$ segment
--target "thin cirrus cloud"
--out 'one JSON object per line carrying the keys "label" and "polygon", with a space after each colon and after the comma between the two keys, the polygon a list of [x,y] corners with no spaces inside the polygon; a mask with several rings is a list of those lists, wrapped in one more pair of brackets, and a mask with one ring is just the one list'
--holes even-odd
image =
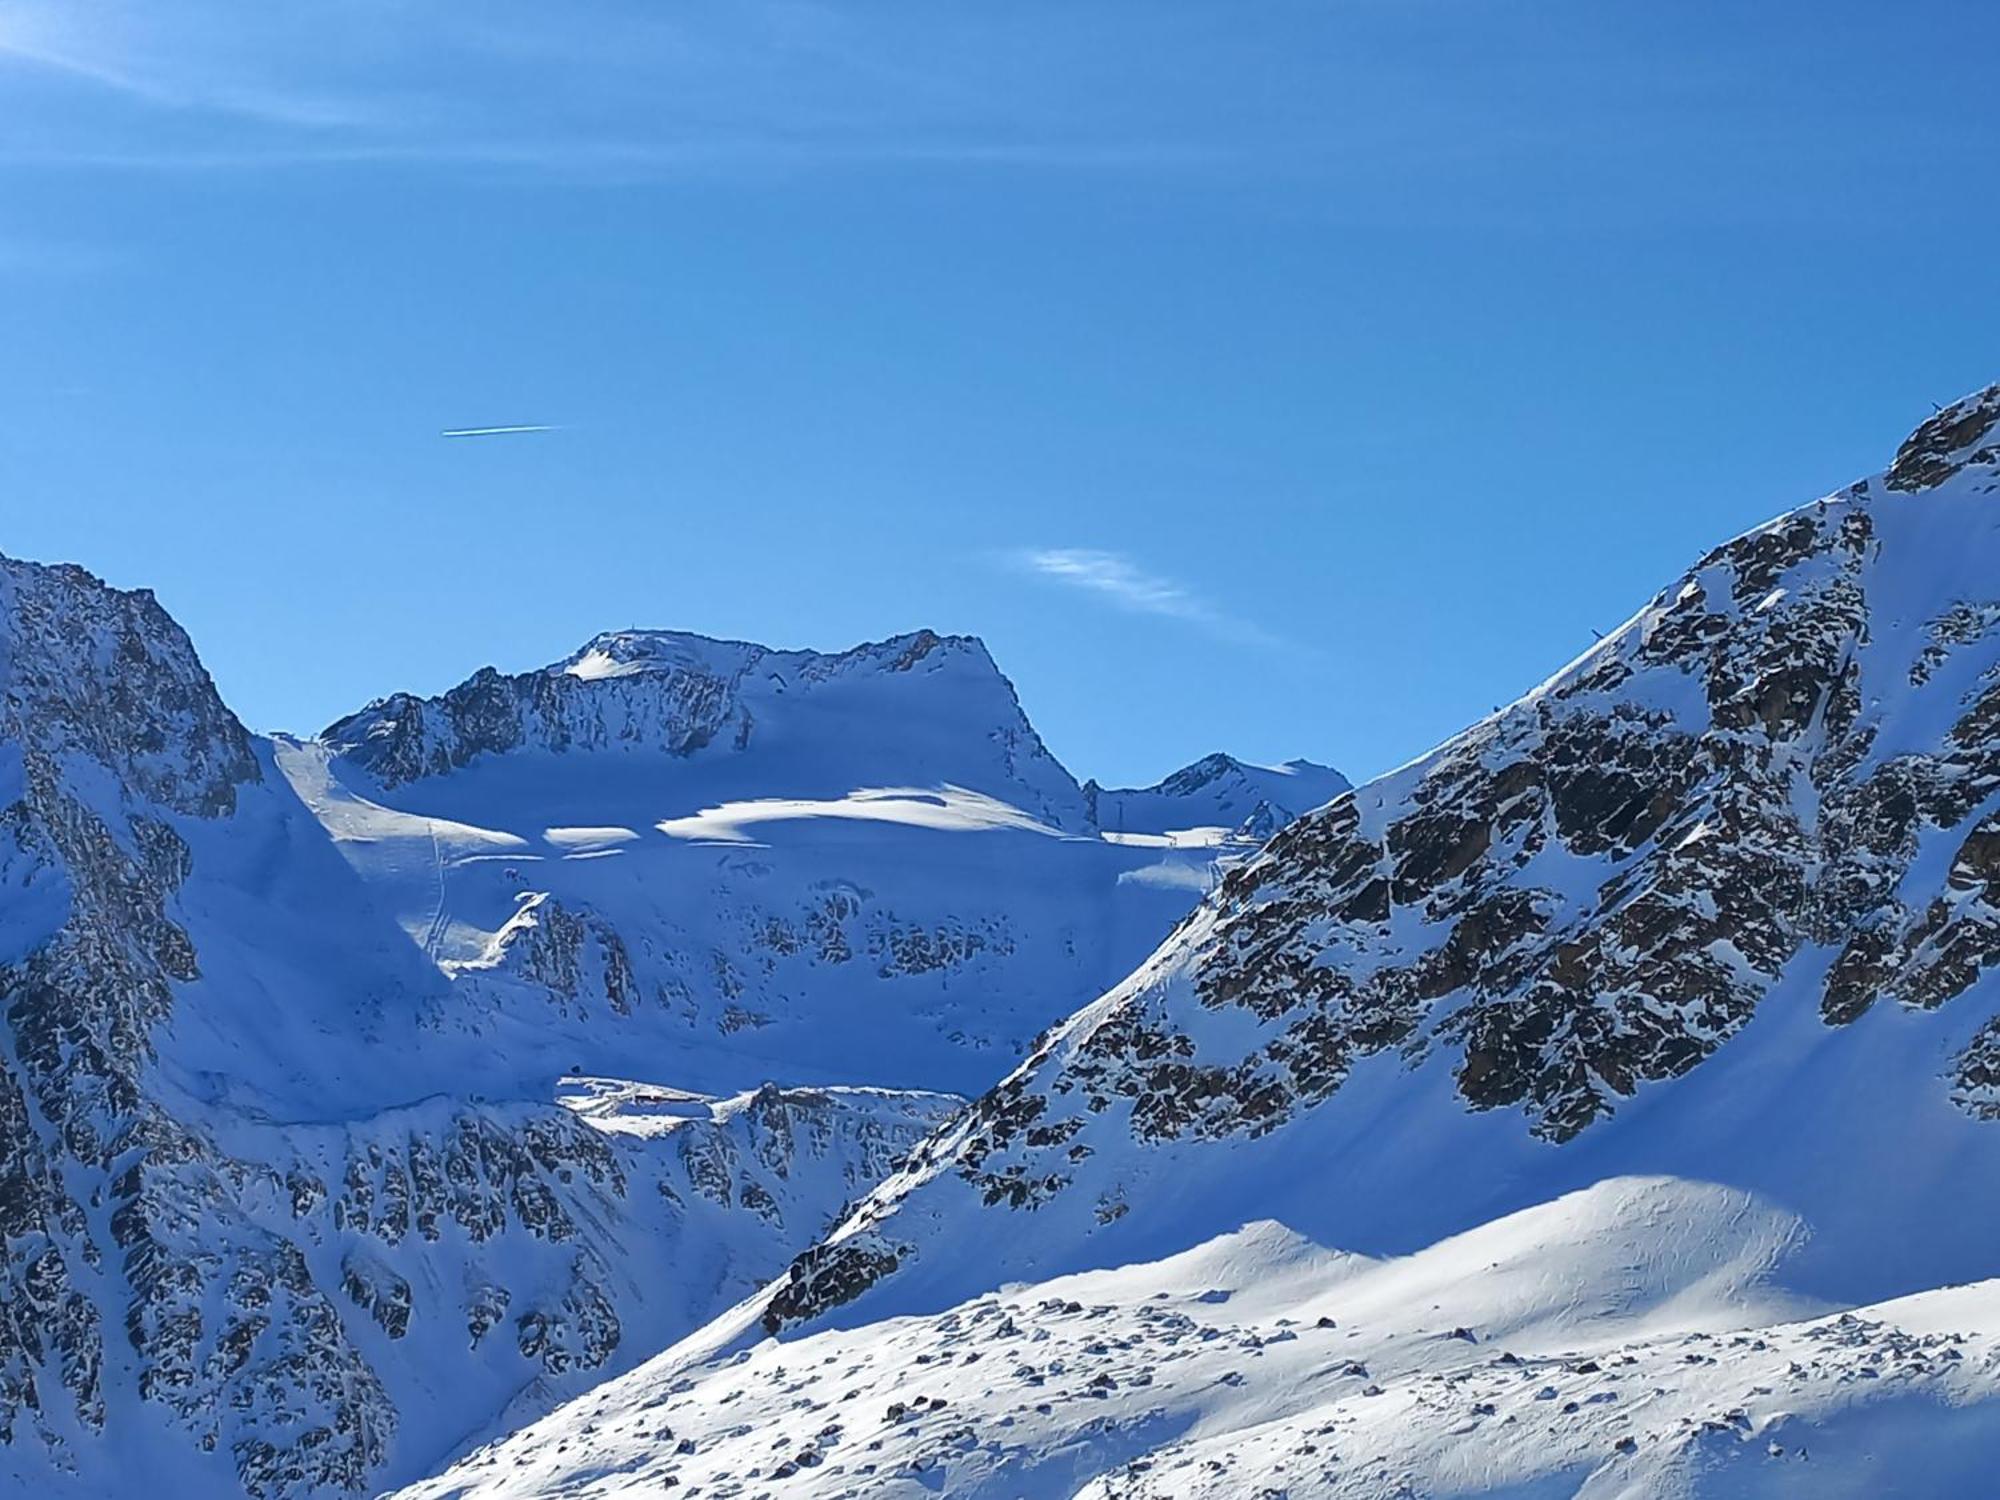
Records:
{"label": "thin cirrus cloud", "polygon": [[1175,619],[1226,641],[1269,648],[1290,648],[1294,644],[1254,623],[1218,607],[1182,583],[1150,571],[1122,554],[1106,550],[1075,548],[1026,549],[1013,554],[1014,564],[1030,572],[1084,593],[1123,611]]}
{"label": "thin cirrus cloud", "polygon": [[[867,6],[772,0],[699,0],[657,15],[608,0],[584,0],[558,17],[523,0],[496,0],[473,15],[366,5],[274,20],[209,0],[191,0],[171,16],[138,0],[107,0],[86,8],[50,0],[0,0],[0,81],[36,83],[26,125],[0,146],[0,166],[205,170],[364,165],[484,168],[610,176],[821,165],[1166,170],[1204,169],[1231,155],[1213,141],[1121,126],[1070,106],[1050,50],[1094,76],[1092,30],[1045,22],[1028,39],[982,48],[992,26],[971,16],[954,25],[911,3],[884,19]],[[530,83],[538,107],[525,122],[517,103]],[[1023,101],[1023,74],[1039,86]]]}

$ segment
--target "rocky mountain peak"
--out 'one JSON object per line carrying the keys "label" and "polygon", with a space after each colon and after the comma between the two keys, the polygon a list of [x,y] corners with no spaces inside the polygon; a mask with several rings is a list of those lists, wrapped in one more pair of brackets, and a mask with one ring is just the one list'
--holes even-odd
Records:
{"label": "rocky mountain peak", "polygon": [[259,776],[246,731],[221,701],[187,637],[148,590],[119,591],[76,565],[44,565],[0,557],[0,743],[14,745],[48,768],[78,756],[105,768],[130,797],[173,811],[212,816],[232,809],[238,786]]}
{"label": "rocky mountain peak", "polygon": [[995,670],[983,642],[972,636],[944,636],[926,628],[836,653],[778,650],[753,643],[718,639],[682,631],[629,629],[598,634],[571,656],[545,669],[547,673],[591,680],[639,675],[673,676],[684,672],[733,677],[767,661],[798,671],[809,679],[822,679],[851,671],[907,671],[939,649],[970,658],[976,665]]}
{"label": "rocky mountain peak", "polygon": [[[107,1424],[106,1366],[132,1378],[106,1351],[107,1322],[146,1349],[146,1379],[168,1405],[199,1382],[187,1363],[199,1338],[184,1321],[192,1279],[171,1227],[217,1211],[218,1186],[205,1145],[150,1097],[156,1033],[174,1012],[174,987],[199,978],[197,956],[178,899],[192,872],[195,827],[236,813],[242,792],[262,777],[247,734],[221,702],[186,637],[147,591],[114,590],[81,568],[0,560],[0,866],[10,892],[0,913],[0,1203],[0,1438],[26,1451],[62,1455],[68,1432],[94,1438]],[[290,1306],[289,1268],[266,1262],[245,1273],[245,1285]],[[119,1261],[128,1300],[108,1318],[95,1296]],[[337,1464],[352,1433],[326,1442]],[[338,1378],[337,1352],[323,1370]]]}
{"label": "rocky mountain peak", "polygon": [[1240,763],[1227,754],[1216,752],[1207,755],[1165,778],[1157,787],[1159,791],[1171,795],[1185,795],[1210,784],[1220,777],[1240,768]]}
{"label": "rocky mountain peak", "polygon": [[1998,382],[1946,406],[1918,427],[1901,445],[1884,479],[1889,489],[1909,492],[1930,488],[1972,465],[1992,470],[2000,465],[2000,388]]}
{"label": "rocky mountain peak", "polygon": [[449,773],[485,759],[526,751],[560,755],[652,753],[683,760],[732,754],[787,757],[805,775],[809,758],[826,773],[845,760],[848,785],[775,785],[764,791],[846,791],[858,785],[963,785],[1002,799],[1060,827],[1082,825],[1082,794],[1030,725],[1011,686],[978,639],[923,630],[837,652],[788,651],[674,631],[628,630],[600,634],[568,657],[541,669],[509,675],[488,667],[437,697],[394,694],[332,724],[320,737],[342,758],[386,788]]}
{"label": "rocky mountain peak", "polygon": [[1349,787],[1347,778],[1332,768],[1298,758],[1276,766],[1258,765],[1215,751],[1144,788],[1105,788],[1093,780],[1083,789],[1097,827],[1110,834],[1163,834],[1206,827],[1226,830],[1233,843],[1260,843],[1301,814],[1323,804]]}

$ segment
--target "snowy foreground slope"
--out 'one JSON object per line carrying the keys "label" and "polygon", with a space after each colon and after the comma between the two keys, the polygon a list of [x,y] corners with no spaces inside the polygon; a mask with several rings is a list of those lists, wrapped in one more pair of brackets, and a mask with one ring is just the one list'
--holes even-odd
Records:
{"label": "snowy foreground slope", "polygon": [[0,1494],[361,1496],[429,1472],[471,1441],[516,1426],[656,1350],[767,1282],[961,1103],[949,1090],[989,1085],[1043,1028],[1144,953],[1246,847],[1225,834],[1107,841],[978,644],[925,634],[829,658],[662,635],[609,636],[548,673],[479,678],[438,706],[391,698],[313,741],[249,736],[221,702],[185,636],[147,593],[112,590],[80,569],[0,561],[0,1418]]}
{"label": "snowy foreground slope", "polygon": [[1719,547],[1605,642],[1530,695],[1418,760],[1298,821],[1238,870],[1133,974],[1044,1038],[1018,1070],[938,1131],[779,1282],[632,1375],[461,1463],[419,1496],[693,1494],[1957,1495],[1983,1492],[2000,1450],[2000,1324],[1993,1206],[2000,1194],[2000,534],[2000,386],[1948,408],[1913,434],[1889,469]]}
{"label": "snowy foreground slope", "polygon": [[691,1378],[664,1362],[611,1384],[411,1493],[423,1497],[954,1495],[991,1500],[1135,1497],[1557,1495],[1983,1495],[2000,1452],[2000,1288],[1988,1283],[1830,1314],[1783,1290],[1784,1258],[1804,1231],[1796,1220],[1735,1191],[1662,1179],[1617,1179],[1388,1261],[1326,1251],[1267,1220],[1156,1263],[1004,1288],[941,1313],[760,1344]]}

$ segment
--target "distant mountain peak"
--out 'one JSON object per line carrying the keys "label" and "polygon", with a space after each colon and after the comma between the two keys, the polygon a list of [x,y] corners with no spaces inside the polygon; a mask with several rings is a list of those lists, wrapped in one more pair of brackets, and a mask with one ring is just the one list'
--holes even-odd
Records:
{"label": "distant mountain peak", "polygon": [[978,638],[919,630],[834,653],[774,648],[680,631],[629,629],[598,634],[568,657],[539,669],[509,675],[488,666],[435,698],[396,693],[334,723],[320,737],[348,763],[362,768],[386,788],[456,771],[479,761],[523,751],[553,754],[661,754],[677,759],[742,752],[782,758],[784,768],[762,794],[843,793],[856,787],[958,785],[998,798],[1058,827],[1081,828],[1087,821],[1081,790],[1040,741],[1009,683]]}
{"label": "distant mountain peak", "polygon": [[1107,788],[1092,780],[1083,789],[1098,828],[1112,834],[1164,834],[1203,827],[1227,829],[1238,842],[1261,842],[1304,813],[1347,791],[1352,784],[1338,771],[1299,757],[1277,766],[1258,765],[1219,751],[1204,756],[1145,788]]}
{"label": "distant mountain peak", "polygon": [[237,787],[260,776],[242,725],[222,702],[186,635],[148,589],[120,590],[75,564],[42,564],[0,557],[0,745],[13,743],[69,773],[79,757],[101,764],[132,793],[178,811],[213,814],[234,808]]}
{"label": "distant mountain peak", "polygon": [[599,633],[570,656],[543,669],[545,673],[591,681],[630,676],[701,672],[723,675],[740,672],[770,660],[827,674],[848,670],[909,670],[938,650],[967,654],[990,666],[992,659],[977,636],[943,635],[926,628],[834,652],[778,649],[755,643],[666,629],[629,629]]}

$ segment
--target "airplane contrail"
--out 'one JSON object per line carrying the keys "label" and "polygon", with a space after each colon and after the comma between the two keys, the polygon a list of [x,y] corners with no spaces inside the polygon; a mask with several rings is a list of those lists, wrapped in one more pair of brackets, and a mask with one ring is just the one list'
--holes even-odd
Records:
{"label": "airplane contrail", "polygon": [[460,438],[547,432],[559,429],[554,424],[521,424],[442,430],[439,436],[447,438]]}

